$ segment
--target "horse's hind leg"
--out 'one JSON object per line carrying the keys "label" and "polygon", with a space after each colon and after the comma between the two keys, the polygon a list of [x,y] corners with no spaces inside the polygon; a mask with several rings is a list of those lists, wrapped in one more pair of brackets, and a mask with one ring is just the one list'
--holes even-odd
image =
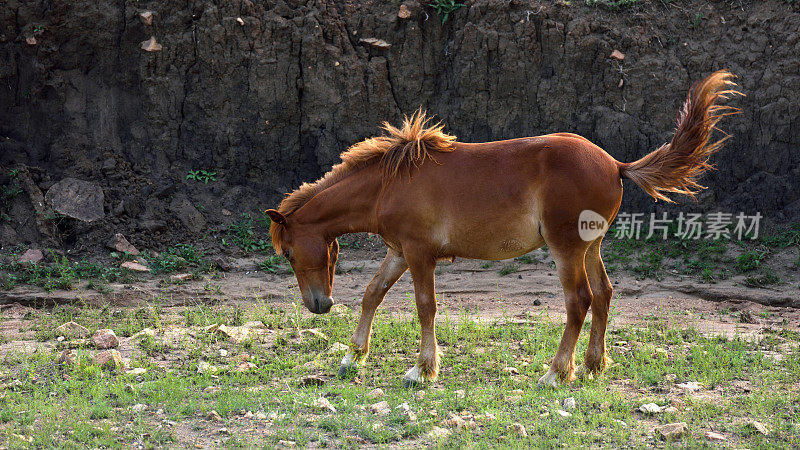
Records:
{"label": "horse's hind leg", "polygon": [[592,305],[592,318],[589,342],[585,357],[584,366],[578,372],[602,373],[611,362],[606,353],[606,346],[605,337],[611,299],[613,295],[613,289],[606,272],[600,252],[601,237],[592,243],[586,254],[585,265],[593,296]]}
{"label": "horse's hind leg", "polygon": [[403,256],[389,249],[385,258],[378,270],[366,288],[362,303],[362,310],[358,325],[351,339],[352,344],[351,349],[342,361],[339,373],[339,377],[344,377],[358,363],[365,359],[369,351],[369,345],[373,319],[377,308],[382,302],[387,292],[403,274],[407,270],[408,266]]}
{"label": "horse's hind leg", "polygon": [[420,350],[417,364],[408,371],[403,378],[404,386],[409,387],[420,384],[426,381],[433,381],[437,378],[439,369],[439,349],[435,333],[435,319],[437,308],[435,293],[435,276],[436,258],[425,254],[413,255],[406,250],[405,254],[408,260],[413,279],[415,291],[415,299],[421,330],[421,337]]}
{"label": "horse's hind leg", "polygon": [[566,325],[559,347],[548,372],[540,378],[539,384],[556,386],[559,380],[570,381],[574,378],[574,354],[578,338],[589,307],[592,303],[592,293],[584,265],[586,246],[576,245],[568,248],[551,248],[551,252],[556,263],[558,274],[564,291],[567,316]]}

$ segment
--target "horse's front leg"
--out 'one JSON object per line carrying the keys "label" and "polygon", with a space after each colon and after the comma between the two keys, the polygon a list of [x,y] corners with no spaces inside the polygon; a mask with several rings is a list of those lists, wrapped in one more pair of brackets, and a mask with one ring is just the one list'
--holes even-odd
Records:
{"label": "horse's front leg", "polygon": [[421,339],[420,350],[417,364],[404,375],[403,380],[406,387],[414,386],[427,381],[433,381],[437,378],[439,369],[439,350],[435,333],[435,319],[437,308],[435,296],[435,283],[434,276],[436,264],[435,257],[424,255],[415,256],[410,258],[408,253],[406,253],[414,284],[416,305],[421,327]]}
{"label": "horse's front leg", "polygon": [[383,262],[367,287],[363,298],[361,315],[355,331],[351,339],[351,349],[341,362],[339,376],[344,378],[364,360],[368,354],[372,324],[377,307],[381,304],[387,292],[403,274],[407,270],[408,266],[403,256],[389,249]]}

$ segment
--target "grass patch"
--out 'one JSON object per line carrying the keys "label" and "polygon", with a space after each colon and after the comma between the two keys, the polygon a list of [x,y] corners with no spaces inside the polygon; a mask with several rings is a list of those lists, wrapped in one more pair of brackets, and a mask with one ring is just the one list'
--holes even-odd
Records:
{"label": "grass patch", "polygon": [[[769,333],[757,339],[738,336],[705,336],[690,326],[674,326],[671,316],[654,316],[634,326],[612,327],[608,339],[614,363],[602,377],[557,388],[539,389],[535,383],[557,348],[563,325],[542,315],[528,317],[527,323],[476,321],[466,314],[443,317],[436,331],[443,351],[440,381],[432,388],[406,390],[399,379],[414,362],[420,333],[416,313],[380,313],[376,316],[370,355],[353,381],[333,378],[343,354],[330,351],[334,342],[347,343],[357,320],[354,316],[305,314],[297,307],[285,309],[259,303],[249,307],[194,305],[172,315],[158,309],[115,312],[81,306],[56,308],[28,321],[38,332],[70,317],[89,327],[125,328],[128,320],[139,321],[127,331],[151,325],[157,334],[135,340],[131,366],[147,369],[138,377],[99,369],[91,363],[88,350],[79,349],[77,365],[55,365],[56,350],[5,353],[0,367],[19,381],[13,388],[3,383],[0,405],[0,441],[7,447],[22,446],[19,435],[34,447],[187,447],[206,443],[225,446],[276,447],[281,440],[311,447],[406,446],[476,447],[652,447],[662,443],[651,431],[654,425],[680,421],[689,423],[689,432],[679,444],[688,447],[708,446],[702,435],[708,430],[721,432],[740,447],[797,447],[800,443],[795,391],[800,369],[797,333]],[[201,330],[206,325],[219,322],[233,327],[256,319],[268,328],[243,344]],[[637,409],[642,403],[670,404],[674,399],[682,402],[676,411],[645,418]],[[566,419],[556,414],[566,397],[574,397],[578,406]],[[756,419],[772,430],[766,437],[752,431],[744,423]],[[386,401],[391,411],[384,416],[371,413],[368,406],[380,400]],[[450,429],[453,433],[435,442],[426,435],[435,426]],[[690,395],[674,386],[686,381],[697,381],[703,388]],[[446,424],[454,414],[476,425],[459,429]],[[334,415],[313,405],[322,396],[338,410]],[[300,380],[312,374],[325,380],[322,385],[301,385]],[[244,372],[235,369],[245,353],[254,367]],[[514,422],[526,426],[526,437],[508,431]],[[219,368],[216,373],[198,373],[201,361]],[[581,359],[589,336],[583,332],[577,349]],[[204,419],[212,409],[222,417],[222,423]],[[386,394],[379,400],[368,393],[378,387]],[[325,338],[297,330],[317,328]],[[176,330],[184,330],[179,340],[167,338]],[[178,423],[193,433],[176,433]],[[147,405],[143,412],[132,411],[135,404]],[[402,412],[405,403],[414,416]],[[231,434],[218,433],[225,426]]]}
{"label": "grass patch", "polygon": [[257,237],[258,234],[267,235],[270,224],[269,218],[265,217],[256,222],[250,215],[245,213],[241,216],[240,220],[228,225],[225,231],[226,235],[222,240],[222,245],[232,245],[238,247],[241,251],[248,252],[255,252],[268,253],[274,251],[271,242]]}
{"label": "grass patch", "polygon": [[54,262],[34,264],[27,263],[21,264],[16,262],[8,264],[0,264],[0,289],[9,290],[19,285],[29,285],[38,286],[49,292],[56,289],[72,289],[79,280],[90,280],[89,287],[103,292],[107,283],[114,282],[131,282],[134,278],[133,274],[128,270],[115,267],[108,267],[87,261],[83,259],[78,261],[71,261],[65,256],[60,257],[51,252]]}
{"label": "grass patch", "polygon": [[193,245],[185,244],[178,244],[158,254],[147,252],[143,252],[142,256],[147,262],[151,270],[155,274],[168,274],[190,270],[198,274],[209,272],[212,266],[211,263],[207,260],[203,251],[198,249]]}

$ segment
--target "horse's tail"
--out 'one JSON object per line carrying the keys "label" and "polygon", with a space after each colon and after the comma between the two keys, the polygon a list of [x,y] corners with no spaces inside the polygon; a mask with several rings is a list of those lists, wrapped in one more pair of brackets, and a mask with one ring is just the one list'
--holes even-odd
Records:
{"label": "horse's tail", "polygon": [[726,70],[720,70],[712,74],[693,86],[677,118],[677,128],[671,141],[636,161],[629,163],[619,163],[620,177],[631,179],[654,198],[674,202],[663,194],[669,192],[690,195],[693,199],[699,189],[704,189],[697,181],[705,172],[713,167],[709,162],[709,156],[721,149],[728,136],[712,142],[710,138],[715,126],[724,116],[739,113],[737,108],[717,104],[718,99],[725,99],[730,95],[744,95],[730,87],[737,85],[731,80],[735,76]]}

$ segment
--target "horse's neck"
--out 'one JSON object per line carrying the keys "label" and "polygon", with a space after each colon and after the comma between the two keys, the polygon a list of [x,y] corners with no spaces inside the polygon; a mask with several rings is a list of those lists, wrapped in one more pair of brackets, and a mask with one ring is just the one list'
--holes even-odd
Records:
{"label": "horse's neck", "polygon": [[331,238],[347,233],[364,232],[375,232],[374,212],[381,187],[381,173],[378,167],[367,167],[356,172],[319,193],[294,213],[298,222],[318,227],[321,233]]}

